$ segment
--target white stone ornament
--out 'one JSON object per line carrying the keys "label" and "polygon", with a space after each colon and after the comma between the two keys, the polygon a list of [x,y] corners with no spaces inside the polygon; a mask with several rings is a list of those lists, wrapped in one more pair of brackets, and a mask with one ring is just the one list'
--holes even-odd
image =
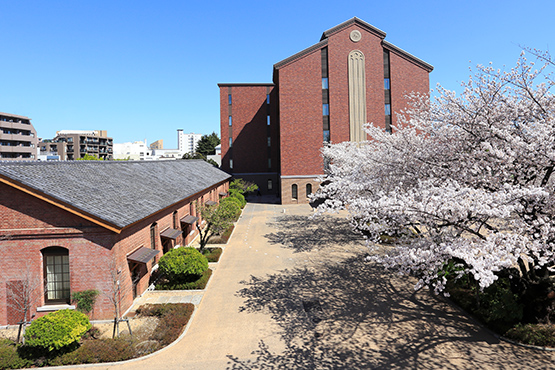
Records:
{"label": "white stone ornament", "polygon": [[350,36],[351,41],[355,42],[355,43],[360,41],[362,36],[360,32],[361,31],[356,30],[352,30],[354,31],[351,31]]}

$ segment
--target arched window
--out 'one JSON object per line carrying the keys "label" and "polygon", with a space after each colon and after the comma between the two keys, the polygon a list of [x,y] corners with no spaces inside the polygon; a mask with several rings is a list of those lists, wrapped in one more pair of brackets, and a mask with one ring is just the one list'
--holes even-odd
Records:
{"label": "arched window", "polygon": [[174,229],[178,229],[179,228],[178,211],[174,211],[173,214],[173,223]]}
{"label": "arched window", "polygon": [[312,193],[312,184],[306,184],[306,197],[309,197]]}
{"label": "arched window", "polygon": [[49,304],[70,303],[70,283],[69,260],[69,252],[66,248],[60,247],[46,247],[41,252],[43,256],[43,272],[46,285],[45,290],[45,303]]}
{"label": "arched window", "polygon": [[298,188],[297,184],[293,184],[291,188],[292,194],[292,198],[294,199],[298,199]]}

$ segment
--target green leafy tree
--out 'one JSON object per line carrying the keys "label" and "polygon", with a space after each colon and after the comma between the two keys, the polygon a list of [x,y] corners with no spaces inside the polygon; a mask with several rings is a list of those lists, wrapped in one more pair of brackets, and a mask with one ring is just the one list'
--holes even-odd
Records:
{"label": "green leafy tree", "polygon": [[103,159],[93,155],[87,154],[85,154],[84,157],[80,158],[75,159],[77,160],[103,160]]}
{"label": "green leafy tree", "polygon": [[202,217],[207,223],[206,227],[203,230],[197,222],[197,229],[199,230],[200,238],[200,252],[203,252],[210,238],[215,235],[219,235],[232,226],[238,212],[240,213],[240,209],[236,204],[227,202],[222,204],[209,206],[203,206],[200,211]]}
{"label": "green leafy tree", "polygon": [[195,152],[204,155],[202,156],[214,155],[216,146],[220,145],[220,139],[214,131],[211,135],[203,135],[197,144]]}
{"label": "green leafy tree", "polygon": [[219,167],[218,163],[211,159],[209,159],[205,156],[204,155],[197,152],[195,153],[185,153],[182,157],[182,159],[186,160],[195,159],[201,159],[211,164],[216,167]]}
{"label": "green leafy tree", "polygon": [[230,184],[230,192],[236,191],[243,195],[254,192],[258,190],[258,186],[254,183],[245,180],[241,178],[238,178],[233,180]]}

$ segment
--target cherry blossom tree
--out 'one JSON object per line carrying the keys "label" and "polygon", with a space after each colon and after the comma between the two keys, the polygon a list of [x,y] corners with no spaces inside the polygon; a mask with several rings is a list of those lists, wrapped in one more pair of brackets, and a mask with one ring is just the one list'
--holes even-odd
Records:
{"label": "cherry blossom tree", "polygon": [[371,124],[366,128],[371,140],[363,143],[339,143],[323,149],[323,155],[330,163],[328,173],[315,197],[326,200],[318,207],[319,213],[347,208],[354,228],[366,235],[370,244],[388,239],[396,241],[386,253],[373,253],[369,258],[403,274],[418,276],[417,288],[428,286],[438,293],[445,289],[445,267],[454,262],[460,273],[472,276],[482,289],[491,285],[501,272],[509,273],[526,287],[542,283],[548,292],[554,289],[548,277],[555,264],[555,198],[554,189],[555,149],[555,99],[550,90],[555,84],[547,72],[554,64],[550,54],[532,51],[542,62],[540,66],[526,60],[523,53],[512,70],[496,70],[491,66],[478,66],[477,73],[465,84],[460,96],[439,86],[436,98],[431,101],[428,96],[412,96],[412,106],[399,116],[400,121],[391,134]]}

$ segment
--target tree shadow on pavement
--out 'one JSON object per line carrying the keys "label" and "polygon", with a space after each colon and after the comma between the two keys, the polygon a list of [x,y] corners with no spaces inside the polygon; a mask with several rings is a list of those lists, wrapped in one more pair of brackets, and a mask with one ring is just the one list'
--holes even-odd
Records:
{"label": "tree shadow on pavement", "polygon": [[263,236],[272,244],[280,244],[287,248],[291,248],[296,252],[306,252],[344,245],[355,242],[363,246],[364,240],[362,235],[358,234],[351,230],[349,221],[344,218],[324,215],[314,219],[300,215],[287,215],[278,217],[267,225],[278,230]]}
{"label": "tree shadow on pavement", "polygon": [[[247,359],[229,355],[228,369],[445,369],[521,368],[548,369],[555,358],[552,352],[541,352],[512,345],[499,340],[446,300],[435,296],[426,290],[414,291],[415,280],[395,275],[378,265],[364,261],[363,253],[330,260],[323,259],[313,266],[290,269],[261,278],[252,276],[236,294],[244,300],[240,311],[246,313],[264,313],[270,316],[280,330],[277,334],[285,345],[285,349],[273,350],[262,340]],[[266,235],[271,242],[298,245],[305,251],[313,243],[320,247],[352,242],[353,234],[345,236],[335,235],[342,230],[333,226],[342,223],[326,220],[322,227],[314,230],[313,221],[288,215],[285,219],[277,220],[279,226],[289,230]],[[342,222],[343,234],[349,226]],[[303,242],[303,233],[311,241]]]}

